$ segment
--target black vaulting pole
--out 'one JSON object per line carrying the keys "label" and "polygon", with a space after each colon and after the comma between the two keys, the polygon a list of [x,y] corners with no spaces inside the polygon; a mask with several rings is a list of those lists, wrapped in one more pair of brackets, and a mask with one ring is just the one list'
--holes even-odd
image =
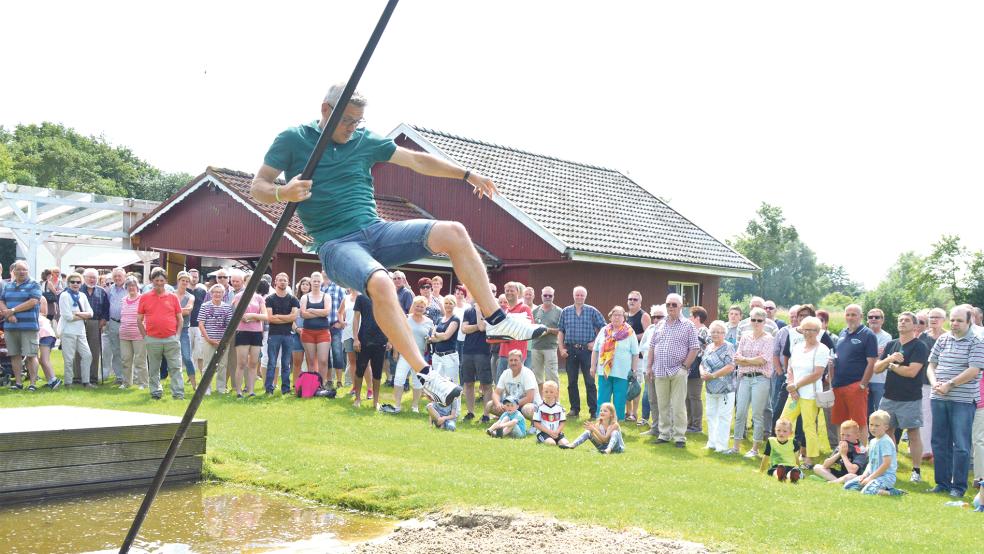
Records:
{"label": "black vaulting pole", "polygon": [[[178,427],[152,483],[142,502],[119,552],[123,554],[128,553],[159,491],[193,419],[204,397],[208,384],[214,376],[218,361],[223,357],[233,338],[237,326],[250,302],[240,302],[234,311],[231,321],[206,369]],[[344,109],[353,94],[399,0],[389,0],[363,52],[326,124],[313,151],[300,175],[300,179],[310,180],[325,150],[328,146],[332,135],[342,118]],[[260,281],[259,276],[264,273],[269,265],[276,247],[282,238],[289,222],[296,210],[297,204],[292,202],[287,204],[259,260],[254,273],[258,277],[250,279],[243,294],[243,298],[251,298],[255,293]]]}

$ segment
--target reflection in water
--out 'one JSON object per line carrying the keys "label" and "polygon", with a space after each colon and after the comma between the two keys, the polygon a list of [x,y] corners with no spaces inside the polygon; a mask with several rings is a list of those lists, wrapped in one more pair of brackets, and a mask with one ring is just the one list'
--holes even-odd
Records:
{"label": "reflection in water", "polygon": [[[391,530],[393,522],[351,512],[329,510],[296,498],[227,485],[201,484],[166,488],[161,491],[143,525],[136,545],[141,551],[198,554],[219,553],[298,552],[329,552],[338,550],[348,543],[374,538]],[[96,495],[0,508],[0,553],[74,553],[100,551],[117,551],[145,492],[139,489],[123,493]]]}

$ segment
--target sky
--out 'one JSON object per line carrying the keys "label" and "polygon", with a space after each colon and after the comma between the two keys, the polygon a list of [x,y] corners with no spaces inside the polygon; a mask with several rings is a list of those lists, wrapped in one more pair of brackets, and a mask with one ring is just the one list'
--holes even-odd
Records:
{"label": "sky", "polygon": [[[369,100],[366,116],[369,128],[383,135],[405,123],[621,171],[721,240],[740,234],[762,201],[780,206],[821,262],[844,265],[854,279],[874,288],[902,251],[927,252],[942,233],[959,234],[968,247],[984,249],[977,211],[984,200],[981,183],[984,142],[983,2],[791,2],[495,1],[403,0],[396,10],[358,88]],[[297,2],[265,2],[15,2],[3,7],[5,52],[0,89],[0,126],[55,121],[132,149],[140,157],[167,171],[199,174],[209,165],[254,172],[275,135],[286,127],[317,118],[322,96],[332,83],[347,80],[386,2],[380,0]]]}

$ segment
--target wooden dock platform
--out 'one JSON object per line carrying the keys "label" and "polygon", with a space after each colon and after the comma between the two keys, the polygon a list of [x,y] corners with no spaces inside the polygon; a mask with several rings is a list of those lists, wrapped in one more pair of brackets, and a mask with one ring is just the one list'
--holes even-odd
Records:
{"label": "wooden dock platform", "polygon": [[[39,407],[0,409],[0,504],[149,485],[180,422],[178,417],[124,411],[61,406],[43,406]],[[206,421],[196,419],[192,424],[164,484],[200,480],[206,440]]]}

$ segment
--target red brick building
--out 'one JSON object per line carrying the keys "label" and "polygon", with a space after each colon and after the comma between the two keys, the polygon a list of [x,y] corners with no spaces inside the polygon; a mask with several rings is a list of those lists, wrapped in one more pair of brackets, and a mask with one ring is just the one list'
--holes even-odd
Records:
{"label": "red brick building", "polygon": [[[496,182],[501,194],[492,199],[478,200],[462,181],[422,176],[397,165],[382,163],[373,168],[379,215],[389,221],[420,218],[460,221],[465,225],[483,256],[492,281],[500,286],[510,279],[533,285],[537,291],[548,284],[556,289],[558,305],[570,304],[572,287],[583,284],[589,291],[588,302],[605,312],[614,304],[624,304],[627,291],[641,290],[644,306],[662,302],[668,292],[681,293],[687,306],[699,304],[716,314],[720,277],[749,277],[759,268],[616,170],[567,161],[403,124],[389,134],[400,146],[425,151],[488,175]],[[134,242],[141,250],[159,250],[171,274],[185,267],[210,267],[232,260],[247,264],[258,259],[284,206],[256,203],[249,195],[250,174],[211,167],[134,226]],[[271,272],[285,271],[295,280],[318,268],[317,257],[304,251],[311,240],[295,216],[277,249]],[[443,274],[446,285],[457,282],[446,257],[431,257],[403,266],[412,282],[420,275]]]}

